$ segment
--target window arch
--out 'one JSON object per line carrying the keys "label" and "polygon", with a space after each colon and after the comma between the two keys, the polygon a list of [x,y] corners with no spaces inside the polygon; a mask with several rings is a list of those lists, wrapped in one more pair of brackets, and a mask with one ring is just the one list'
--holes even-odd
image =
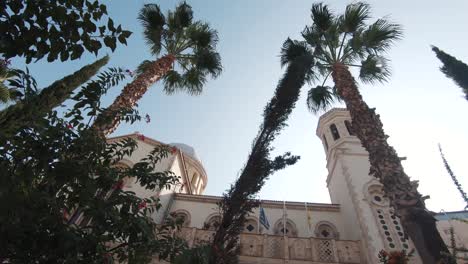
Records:
{"label": "window arch", "polygon": [[344,123],[348,133],[350,136],[354,136],[354,131],[352,125],[352,124],[349,120],[345,120]]}
{"label": "window arch", "polygon": [[297,237],[298,234],[296,225],[295,224],[292,220],[288,219],[286,221],[286,225],[283,224],[283,219],[281,219],[277,221],[274,227],[274,234],[277,235],[285,235],[289,237]]}
{"label": "window arch", "polygon": [[331,124],[329,128],[330,128],[331,133],[334,140],[338,140],[340,137],[339,131],[338,130],[335,124]]}
{"label": "window arch", "polygon": [[220,226],[221,222],[221,217],[220,215],[216,213],[217,214],[212,215],[208,217],[204,224],[204,229],[215,231]]}
{"label": "window arch", "polygon": [[317,224],[314,232],[316,236],[316,237],[320,238],[329,239],[337,239],[339,238],[339,234],[335,226],[331,223],[327,221],[322,221],[318,223]]}
{"label": "window arch", "polygon": [[176,210],[170,214],[173,219],[174,220],[181,224],[183,227],[187,227],[190,225],[191,217],[189,212],[185,210]]}

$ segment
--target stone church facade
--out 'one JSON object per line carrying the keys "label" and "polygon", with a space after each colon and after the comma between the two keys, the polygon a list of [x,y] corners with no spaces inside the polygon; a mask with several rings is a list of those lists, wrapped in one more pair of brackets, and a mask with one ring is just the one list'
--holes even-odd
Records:
{"label": "stone church facade", "polygon": [[[378,252],[383,249],[387,251],[413,249],[412,242],[406,238],[398,218],[393,212],[383,194],[380,182],[368,174],[369,170],[368,154],[362,147],[358,138],[354,136],[351,128],[349,113],[344,109],[333,109],[320,117],[316,133],[322,141],[326,153],[328,174],[326,181],[331,200],[331,204],[263,200],[262,205],[271,227],[267,230],[259,224],[259,213],[258,209],[250,215],[240,239],[240,263],[272,263],[310,264],[325,263],[378,263]],[[216,204],[220,197],[203,195],[208,182],[208,175],[192,147],[182,144],[169,144],[177,147],[178,151],[158,164],[158,170],[170,170],[181,177],[181,184],[173,186],[170,190],[164,190],[154,193],[143,189],[138,183],[128,179],[125,184],[125,189],[134,191],[141,197],[159,196],[162,208],[151,216],[158,224],[171,215],[184,218],[183,227],[180,235],[192,246],[209,241],[220,219]],[[468,225],[452,219],[457,218],[468,219],[468,211],[437,213],[439,231],[449,245],[450,236],[449,227],[455,227],[455,238],[459,247],[468,247]],[[138,149],[131,157],[127,157],[121,161],[121,166],[131,166],[145,156],[157,145],[162,143],[135,133],[108,139],[112,142],[129,136],[138,142]],[[412,259],[412,263],[420,263],[417,253]]]}

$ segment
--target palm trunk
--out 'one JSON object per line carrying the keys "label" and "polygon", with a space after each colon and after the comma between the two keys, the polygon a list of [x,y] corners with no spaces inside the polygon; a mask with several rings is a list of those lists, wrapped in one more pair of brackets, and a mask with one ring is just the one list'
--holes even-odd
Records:
{"label": "palm trunk", "polygon": [[116,98],[112,104],[99,115],[97,117],[92,127],[94,129],[99,133],[105,136],[113,132],[117,128],[120,123],[121,117],[118,112],[130,110],[134,107],[139,99],[145,94],[149,87],[159,80],[172,69],[175,58],[173,55],[169,54],[151,63],[145,72],[139,75],[130,83],[126,85],[120,95]]}
{"label": "palm trunk", "polygon": [[353,127],[364,148],[368,151],[370,164],[370,174],[378,178],[383,185],[384,192],[389,197],[392,207],[396,210],[396,214],[400,217],[403,228],[412,240],[416,247],[420,256],[425,264],[438,263],[442,260],[442,252],[449,252],[436,227],[436,220],[426,208],[423,197],[417,190],[417,183],[410,180],[404,171],[399,158],[394,148],[389,145],[379,117],[363,100],[359,92],[355,81],[348,69],[345,65],[338,63],[333,66],[332,76],[337,89],[338,94],[343,98],[350,113],[352,120]]}

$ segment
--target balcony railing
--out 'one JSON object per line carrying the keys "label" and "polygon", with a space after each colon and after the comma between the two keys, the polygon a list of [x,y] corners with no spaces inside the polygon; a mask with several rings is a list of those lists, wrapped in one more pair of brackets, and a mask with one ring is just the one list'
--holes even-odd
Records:
{"label": "balcony railing", "polygon": [[[275,258],[279,263],[283,263],[283,260],[293,260],[298,263],[361,263],[361,251],[359,241],[340,240],[313,238],[287,237],[273,235],[242,233],[240,239],[240,247],[241,251],[240,255],[241,263],[250,263],[250,261],[256,262],[260,258],[267,258],[272,260],[267,263],[276,263]],[[182,228],[180,236],[185,239],[190,247],[211,241],[214,231],[191,228]]]}

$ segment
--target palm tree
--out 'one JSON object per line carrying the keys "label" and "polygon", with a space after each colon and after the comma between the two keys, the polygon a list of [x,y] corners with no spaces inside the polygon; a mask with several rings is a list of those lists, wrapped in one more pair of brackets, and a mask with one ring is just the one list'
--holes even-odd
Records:
{"label": "palm tree", "polygon": [[[378,19],[370,24],[366,24],[370,18],[370,8],[368,4],[358,2],[347,6],[344,14],[337,16],[329,10],[328,6],[323,4],[314,4],[311,10],[312,26],[306,26],[302,33],[303,41],[286,40],[285,44],[288,50],[281,58],[283,64],[292,62],[300,55],[305,52],[312,54],[316,61],[312,69],[315,74],[316,81],[323,80],[319,85],[311,89],[308,93],[308,105],[311,111],[316,112],[326,109],[337,100],[344,101],[351,115],[353,128],[357,136],[361,141],[364,148],[369,152],[370,174],[380,179],[386,194],[390,199],[392,205],[401,219],[402,224],[414,243],[424,263],[435,263],[442,258],[441,252],[449,252],[436,228],[435,220],[425,207],[424,198],[417,190],[417,184],[411,181],[404,171],[396,151],[389,145],[378,115],[364,102],[354,78],[350,71],[350,67],[358,68],[359,72],[359,79],[364,83],[385,82],[390,75],[388,60],[384,55],[396,40],[400,39],[402,35],[401,25],[391,23],[385,19]],[[327,80],[331,76],[335,86],[327,86]]]}
{"label": "palm tree", "polygon": [[218,39],[217,32],[211,28],[207,23],[193,20],[193,13],[190,5],[184,2],[178,5],[174,12],[168,11],[167,17],[163,15],[158,5],[154,4],[145,4],[140,11],[138,18],[144,28],[144,36],[152,54],[160,57],[155,61],[144,61],[138,68],[136,78],[130,83],[126,85],[121,93],[115,100],[95,121],[93,127],[105,135],[113,132],[123,117],[118,113],[124,110],[131,110],[137,102],[154,83],[162,79],[164,83],[164,91],[169,94],[182,90],[194,95],[202,93],[202,89],[209,76],[213,78],[218,77],[222,70],[220,55],[215,50]]}

